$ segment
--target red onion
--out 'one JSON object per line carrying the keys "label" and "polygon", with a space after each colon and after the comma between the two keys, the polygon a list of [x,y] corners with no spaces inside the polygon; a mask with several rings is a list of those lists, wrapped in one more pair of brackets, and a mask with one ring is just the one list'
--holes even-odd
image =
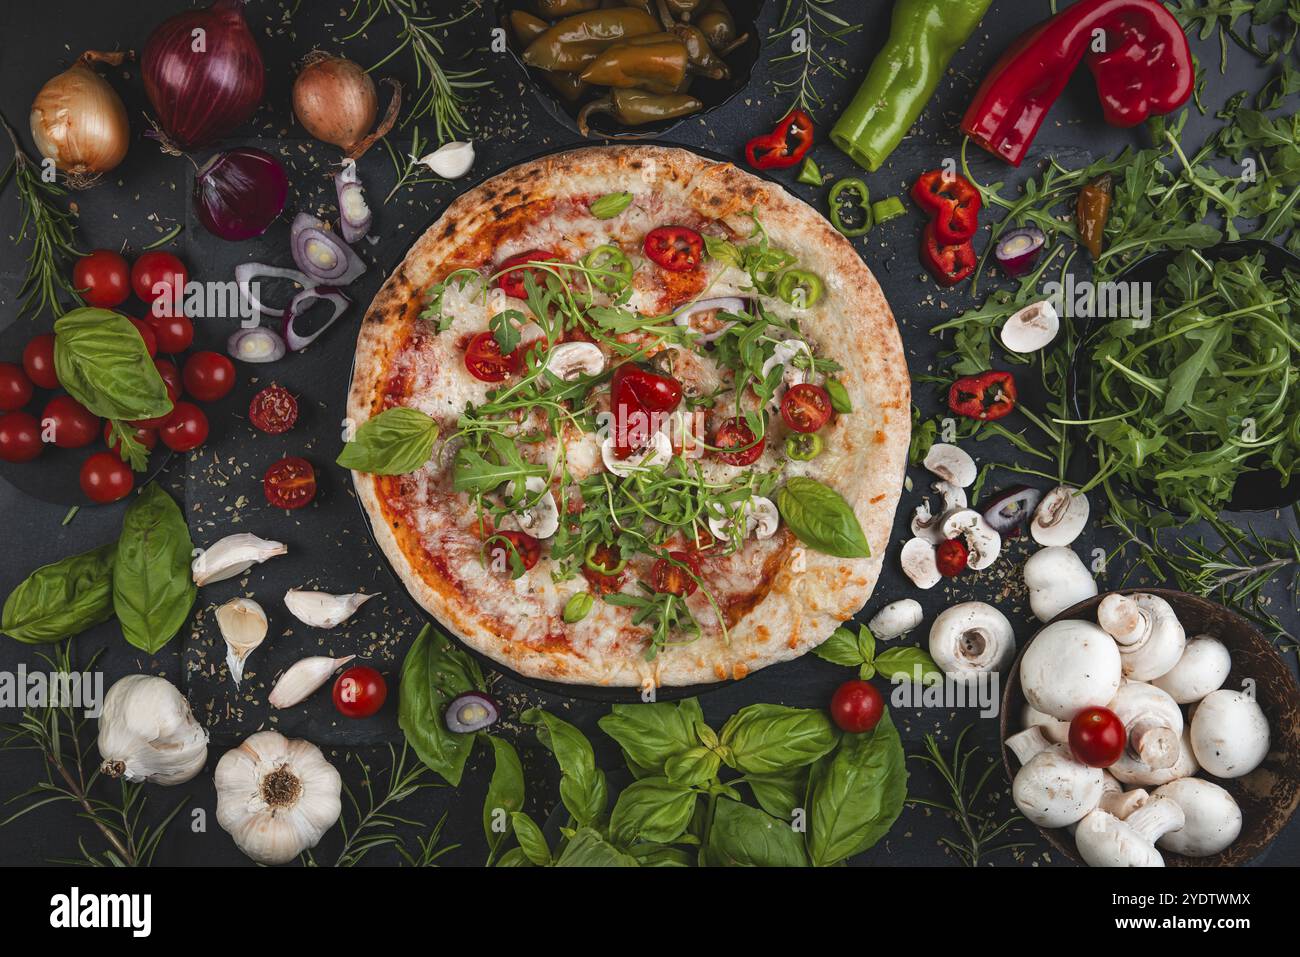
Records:
{"label": "red onion", "polygon": [[166,145],[175,150],[191,150],[212,144],[250,119],[263,99],[265,74],[261,53],[243,15],[243,0],[217,0],[206,9],[183,12],[163,22],[151,33],[143,51],[141,64],[145,91],[158,116]]}
{"label": "red onion", "polygon": [[230,336],[227,343],[227,351],[233,357],[242,361],[252,363],[263,363],[275,361],[283,357],[286,352],[286,343],[275,331],[264,327],[240,328]]}
{"label": "red onion", "polygon": [[242,147],[213,156],[196,174],[193,198],[196,214],[208,231],[220,238],[233,241],[245,240],[262,234],[284,209],[288,191],[288,177],[280,163],[268,153],[254,148]]}
{"label": "red onion", "polygon": [[296,270],[271,266],[254,262],[240,264],[235,270],[235,278],[241,299],[245,305],[261,314],[283,316],[287,309],[264,305],[260,298],[260,284],[255,288],[252,281],[264,277],[288,280],[304,289],[312,287],[312,280]]}
{"label": "red onion", "polygon": [[291,252],[298,267],[318,285],[347,286],[366,271],[366,266],[353,250],[335,235],[326,229],[324,222],[306,213],[300,213],[295,219],[291,228]]}
{"label": "red onion", "polygon": [[372,223],[372,213],[364,194],[364,189],[360,181],[354,160],[345,159],[341,169],[334,177],[338,202],[340,232],[347,243],[354,243],[365,237]]}
{"label": "red onion", "polygon": [[[290,351],[299,351],[310,344],[330,327],[350,304],[350,300],[337,289],[325,285],[304,290],[294,297],[285,315],[284,324],[284,337]],[[320,301],[327,301],[332,305],[333,311],[329,318],[318,328],[308,334],[301,334],[297,328],[297,323],[314,303]]]}
{"label": "red onion", "polygon": [[1010,278],[1017,278],[1030,272],[1046,242],[1044,231],[1033,225],[1012,230],[1001,237],[995,248],[995,257],[1005,275]]}

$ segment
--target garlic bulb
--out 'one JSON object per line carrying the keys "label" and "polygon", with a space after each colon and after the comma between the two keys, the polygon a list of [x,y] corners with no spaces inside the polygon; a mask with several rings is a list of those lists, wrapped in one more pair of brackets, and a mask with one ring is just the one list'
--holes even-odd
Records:
{"label": "garlic bulb", "polygon": [[343,595],[337,595],[321,592],[291,589],[284,596],[285,605],[293,615],[306,624],[321,628],[332,628],[348,620],[362,604],[376,595],[358,593]]}
{"label": "garlic bulb", "polygon": [[460,178],[469,172],[475,160],[475,153],[472,142],[454,141],[445,144],[417,161],[429,168],[435,175],[448,179]]}
{"label": "garlic bulb", "polygon": [[278,709],[290,707],[299,703],[323,685],[337,669],[354,659],[356,655],[351,655],[337,659],[321,656],[317,656],[301,659],[286,670],[277,682],[268,698],[268,704]]}
{"label": "garlic bulb", "polygon": [[199,553],[192,563],[192,576],[196,585],[202,586],[234,577],[243,573],[256,564],[287,553],[287,546],[280,542],[264,540],[253,534],[243,533],[225,537]]}
{"label": "garlic bulb", "polygon": [[238,747],[225,753],[218,763],[213,777],[217,793],[217,821],[232,837],[239,849],[254,861],[267,865],[286,863],[305,850],[315,846],[326,831],[338,821],[341,809],[341,777],[316,745],[304,740],[291,740],[274,731],[260,731],[250,736]]}
{"label": "garlic bulb", "polygon": [[215,618],[228,649],[226,659],[232,680],[237,689],[240,683],[245,662],[249,654],[263,642],[268,632],[268,619],[263,609],[257,602],[247,598],[235,598],[220,606],[215,613]]}
{"label": "garlic bulb", "polygon": [[196,776],[206,763],[208,734],[193,718],[186,698],[165,678],[147,675],[131,675],[118,680],[107,692],[99,720],[98,748],[103,759],[101,771],[109,777],[168,785],[184,783]]}

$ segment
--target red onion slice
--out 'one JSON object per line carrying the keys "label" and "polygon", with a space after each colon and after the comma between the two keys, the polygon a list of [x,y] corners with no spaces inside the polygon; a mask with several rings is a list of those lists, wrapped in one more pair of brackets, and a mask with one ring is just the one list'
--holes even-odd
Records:
{"label": "red onion slice", "polygon": [[255,262],[241,264],[235,268],[235,277],[241,300],[245,307],[266,315],[282,317],[287,309],[264,305],[253,286],[253,281],[262,277],[288,280],[305,289],[311,288],[314,284],[309,277],[294,269],[275,267]]}
{"label": "red onion slice", "polygon": [[284,209],[288,193],[288,177],[282,165],[272,155],[254,148],[242,147],[214,155],[196,174],[192,198],[197,217],[208,231],[219,238],[230,241],[240,241],[261,235]]}
{"label": "red onion slice", "polygon": [[295,262],[302,271],[319,285],[338,286],[347,286],[366,271],[365,264],[346,243],[327,229],[324,222],[306,213],[300,213],[295,219],[291,228],[291,251]]}
{"label": "red onion slice", "polygon": [[[697,314],[716,311],[738,314],[745,311],[749,301],[740,297],[717,297],[719,298],[704,299],[684,305],[673,317],[675,325],[691,328],[690,318]],[[711,332],[697,334],[696,342],[707,343],[713,341],[722,336],[735,322],[725,322],[720,328]]]}
{"label": "red onion slice", "polygon": [[[314,341],[334,323],[350,304],[350,300],[337,289],[327,286],[320,286],[315,288],[305,289],[294,297],[284,317],[284,337],[290,351],[300,351]],[[329,319],[313,332],[305,336],[298,333],[295,328],[296,322],[310,307],[313,303],[320,300],[329,301],[333,307],[333,312]]]}
{"label": "red onion slice", "polygon": [[250,363],[264,363],[276,361],[286,354],[286,345],[283,339],[271,329],[258,326],[236,330],[227,340],[227,351],[233,358]]}
{"label": "red onion slice", "polygon": [[363,186],[358,175],[355,161],[346,158],[341,169],[334,177],[338,202],[340,234],[347,243],[354,243],[366,237],[372,223],[372,212],[366,200]]}
{"label": "red onion slice", "polygon": [[1043,231],[1036,226],[1032,225],[1011,230],[1001,237],[995,248],[995,257],[1004,274],[1010,278],[1017,278],[1030,272],[1046,243],[1046,237]]}

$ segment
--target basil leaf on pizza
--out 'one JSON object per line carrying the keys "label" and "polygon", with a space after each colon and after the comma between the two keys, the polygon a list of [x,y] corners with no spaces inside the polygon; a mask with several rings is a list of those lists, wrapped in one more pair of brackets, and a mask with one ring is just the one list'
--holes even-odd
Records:
{"label": "basil leaf on pizza", "polygon": [[793,476],[777,492],[776,503],[782,518],[796,537],[809,547],[826,554],[843,558],[868,558],[871,554],[869,543],[852,508],[842,495],[819,481],[805,476]]}
{"label": "basil leaf on pizza", "polygon": [[621,214],[631,204],[633,197],[630,192],[623,191],[604,195],[590,205],[589,210],[596,219],[605,220],[613,218]]}
{"label": "basil leaf on pizza", "polygon": [[431,625],[425,625],[408,651],[403,663],[399,688],[398,722],[407,740],[422,762],[452,785],[457,787],[477,735],[452,732],[446,725],[445,712],[448,704],[460,694],[473,690],[485,690],[485,685],[479,667],[469,655],[453,646],[449,639],[435,632]]}
{"label": "basil leaf on pizza", "polygon": [[416,409],[401,406],[388,409],[362,423],[352,440],[346,443],[336,460],[337,464],[345,468],[380,475],[402,475],[418,470],[429,460],[439,433],[439,425],[433,418]]}

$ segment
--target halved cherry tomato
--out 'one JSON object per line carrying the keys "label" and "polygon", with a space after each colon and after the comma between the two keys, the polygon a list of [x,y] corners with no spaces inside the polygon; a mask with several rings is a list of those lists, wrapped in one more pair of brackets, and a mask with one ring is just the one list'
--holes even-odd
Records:
{"label": "halved cherry tomato", "polygon": [[13,411],[0,415],[0,460],[13,463],[29,461],[40,455],[44,447],[41,439],[39,422],[30,413],[23,411]]}
{"label": "halved cherry tomato", "polygon": [[78,289],[87,305],[103,308],[113,308],[125,301],[131,293],[131,269],[126,260],[117,252],[106,249],[99,249],[79,258],[73,267],[73,287]]}
{"label": "halved cherry tomato", "polygon": [[831,416],[832,408],[830,397],[825,389],[814,384],[802,383],[788,388],[780,404],[781,415],[787,426],[795,431],[805,433],[815,432],[825,425]]}
{"label": "halved cherry tomato", "polygon": [[882,717],[884,710],[883,698],[878,690],[867,682],[855,679],[845,682],[839,686],[832,697],[830,708],[832,719],[841,730],[850,733],[864,733],[872,730]]}
{"label": "halved cherry tomato", "polygon": [[[541,544],[539,540],[524,532],[513,530],[495,530],[487,543],[488,558],[495,564],[499,559],[507,573],[511,572],[513,565],[512,554],[517,555],[525,570],[529,570],[536,566],[541,556]],[[510,545],[503,544],[500,539],[505,539]]]}
{"label": "halved cherry tomato", "polygon": [[101,420],[69,395],[59,395],[51,399],[46,405],[42,413],[41,424],[43,430],[49,430],[53,437],[53,444],[61,448],[79,448],[91,443],[99,433]]}
{"label": "halved cherry tomato", "polygon": [[272,464],[266,471],[263,481],[264,494],[268,502],[276,508],[295,509],[304,507],[314,499],[317,488],[316,473],[311,463],[300,457],[288,456]]}
{"label": "halved cherry tomato", "polygon": [[236,382],[236,374],[234,366],[230,359],[220,353],[209,351],[201,351],[193,354],[185,362],[182,374],[185,391],[200,402],[213,402],[225,397],[233,388]]}
{"label": "halved cherry tomato", "polygon": [[652,569],[652,588],[659,593],[668,593],[681,597],[688,597],[697,590],[700,571],[694,554],[684,551],[671,551],[666,558],[658,559]]}
{"label": "halved cherry tomato", "polygon": [[188,271],[185,265],[178,257],[164,251],[150,251],[141,255],[132,266],[130,275],[131,285],[137,297],[142,301],[154,307],[150,311],[151,316],[169,315],[178,311],[173,307],[181,297],[188,278]]}
{"label": "halved cherry tomato", "polygon": [[498,277],[497,284],[508,296],[521,299],[526,297],[525,277],[531,274],[539,288],[544,288],[545,280],[549,274],[546,270],[535,267],[525,267],[524,264],[561,259],[558,255],[550,251],[541,249],[533,249],[511,257],[504,261],[497,269],[502,274]]}
{"label": "halved cherry tomato", "polygon": [[184,452],[189,451],[203,444],[208,437],[209,427],[207,417],[197,405],[186,401],[176,402],[174,409],[159,429],[159,435],[164,444],[173,451]]}
{"label": "halved cherry tomato", "polygon": [[145,321],[131,317],[127,317],[140,334],[150,357],[156,357],[158,343],[157,336],[152,325]]}
{"label": "halved cherry tomato", "polygon": [[134,485],[134,473],[121,459],[109,452],[101,452],[90,456],[82,465],[79,476],[79,483],[84,494],[94,502],[105,504],[120,500],[130,493]]}
{"label": "halved cherry tomato", "polygon": [[467,370],[478,380],[488,382],[500,382],[521,370],[522,351],[518,347],[508,355],[503,355],[493,333],[483,332],[473,337],[468,344],[464,360]]}
{"label": "halved cherry tomato", "polygon": [[1070,722],[1068,739],[1071,751],[1079,761],[1091,767],[1104,768],[1115,764],[1123,754],[1127,741],[1127,737],[1123,722],[1115,713],[1104,707],[1090,706],[1078,711]]}
{"label": "halved cherry tomato", "polygon": [[24,370],[31,381],[40,388],[51,389],[59,387],[54,361],[54,336],[51,332],[34,336],[25,347],[22,361]]}
{"label": "halved cherry tomato", "polygon": [[[151,429],[133,428],[132,434],[136,441],[149,450],[155,449],[158,439],[158,433]],[[112,453],[122,458],[121,443],[114,434],[111,422],[105,422],[103,432],[104,441]]]}
{"label": "halved cherry tomato", "polygon": [[648,258],[662,268],[672,272],[687,272],[698,268],[702,260],[704,251],[704,243],[700,234],[694,230],[681,226],[660,226],[646,235],[643,246],[643,251]]}
{"label": "halved cherry tomato", "polygon": [[250,422],[260,430],[269,434],[283,434],[292,428],[298,417],[298,404],[295,397],[285,388],[274,383],[255,394],[250,404],[249,413]]}
{"label": "halved cherry tomato", "polygon": [[190,319],[183,315],[156,316],[151,314],[148,321],[153,329],[157,342],[157,348],[164,353],[175,355],[182,352],[192,344],[194,337],[194,330]]}
{"label": "halved cherry tomato", "polygon": [[739,466],[749,465],[756,461],[762,453],[766,442],[766,436],[756,441],[756,436],[744,419],[737,417],[726,419],[717,429],[713,444],[722,449],[736,449],[736,451],[717,453],[718,459],[727,464]]}
{"label": "halved cherry tomato", "polygon": [[336,680],[332,694],[334,704],[339,713],[350,718],[369,717],[378,712],[386,700],[387,690],[385,680],[377,670],[368,666],[354,666],[343,671]]}
{"label": "halved cherry tomato", "polygon": [[947,577],[955,577],[967,568],[969,557],[969,549],[960,537],[943,541],[936,548],[935,558],[937,567],[940,573]]}
{"label": "halved cherry tomato", "polygon": [[23,369],[14,363],[0,363],[0,411],[13,411],[21,408],[29,402],[34,392],[34,384]]}
{"label": "halved cherry tomato", "polygon": [[596,592],[603,595],[615,592],[620,589],[625,578],[626,561],[616,546],[603,543],[596,543],[588,550],[582,569],[584,576]]}

